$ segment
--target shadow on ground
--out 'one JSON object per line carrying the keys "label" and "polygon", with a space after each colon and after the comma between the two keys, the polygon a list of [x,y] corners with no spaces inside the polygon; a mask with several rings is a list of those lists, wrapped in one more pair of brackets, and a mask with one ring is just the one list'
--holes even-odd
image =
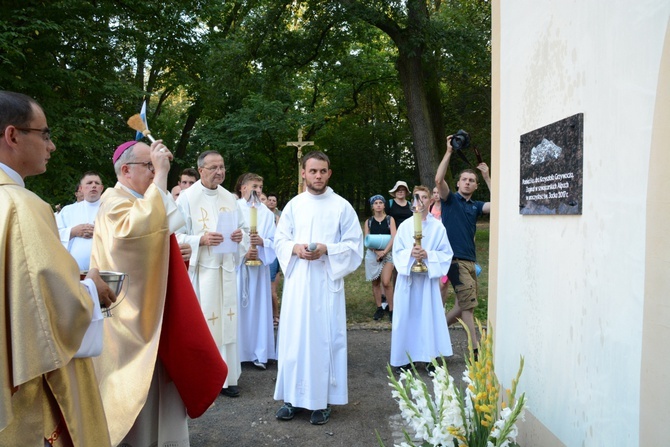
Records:
{"label": "shadow on ground", "polygon": [[[334,406],[330,421],[322,426],[314,426],[309,423],[309,410],[298,413],[292,421],[279,421],[273,416],[282,403],[273,400],[277,368],[276,362],[271,363],[266,371],[259,370],[249,363],[244,363],[239,385],[241,395],[237,398],[218,397],[214,406],[198,419],[189,421],[191,447],[230,446],[242,447],[261,446],[287,447],[292,446],[379,446],[375,434],[377,430],[387,447],[402,441],[401,422],[397,403],[392,399],[386,369],[390,353],[390,324],[377,322],[348,328],[348,366],[349,404],[344,406]],[[455,354],[447,359],[448,370],[460,387],[462,373],[465,367],[464,354],[467,350],[467,337],[465,331],[459,327],[449,329]],[[425,370],[421,369],[424,380],[429,379]]]}

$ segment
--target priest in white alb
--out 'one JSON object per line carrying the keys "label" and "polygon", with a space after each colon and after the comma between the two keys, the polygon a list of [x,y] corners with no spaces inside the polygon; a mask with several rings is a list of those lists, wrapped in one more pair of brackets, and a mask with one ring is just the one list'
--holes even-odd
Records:
{"label": "priest in white alb", "polygon": [[310,424],[319,425],[327,423],[331,413],[331,404],[344,405],[348,403],[346,314],[345,309],[344,277],[359,266],[363,257],[363,240],[361,227],[357,216],[351,205],[327,185],[332,173],[328,157],[322,152],[309,152],[303,159],[301,174],[305,181],[306,191],[293,198],[284,208],[275,237],[276,253],[285,276],[278,339],[278,371],[274,399],[284,401],[284,405],[275,413],[278,420],[291,420],[299,409],[311,409]]}
{"label": "priest in white alb", "polygon": [[[393,246],[393,261],[398,272],[394,296],[394,315],[392,323],[390,364],[397,368],[407,367],[410,362],[430,362],[436,358],[453,355],[446,318],[442,303],[439,285],[440,278],[448,273],[453,253],[442,222],[434,218],[429,211],[430,191],[424,186],[416,186],[413,193],[419,196],[421,213],[413,219],[407,219],[398,228]],[[417,260],[421,260],[427,266],[427,272],[412,272],[412,268]],[[415,245],[415,232],[418,228],[422,232],[421,246]]]}
{"label": "priest in white alb", "polygon": [[[241,180],[241,197],[238,201],[251,230],[256,229],[256,233],[250,233],[250,248],[239,268],[237,277],[238,283],[239,312],[238,327],[238,347],[241,362],[252,362],[258,368],[264,370],[269,359],[276,359],[275,339],[273,326],[272,297],[270,274],[270,265],[276,258],[274,243],[275,232],[274,215],[256,196],[262,192],[263,178],[253,173],[246,173]],[[246,260],[253,261],[256,265],[247,265]]]}
{"label": "priest in white alb", "polygon": [[60,239],[64,246],[76,260],[81,270],[88,270],[89,268],[95,219],[100,206],[100,199],[104,188],[99,174],[93,171],[86,171],[80,181],[79,190],[83,196],[83,200],[66,206],[56,216]]}
{"label": "priest in white alb", "polygon": [[[189,267],[189,275],[198,298],[205,318],[222,357],[228,366],[228,376],[221,393],[227,397],[239,397],[238,380],[241,374],[241,365],[237,345],[238,307],[236,269],[244,259],[249,247],[248,226],[236,197],[220,185],[225,180],[225,166],[223,157],[217,151],[205,151],[198,156],[197,164],[201,179],[189,188],[181,192],[177,204],[185,217],[186,225],[177,231],[177,238],[180,244],[185,243],[190,245],[192,252]],[[221,228],[225,228],[229,233],[223,235]],[[225,247],[228,251],[224,253],[219,251]],[[232,240],[234,247],[227,246]]]}

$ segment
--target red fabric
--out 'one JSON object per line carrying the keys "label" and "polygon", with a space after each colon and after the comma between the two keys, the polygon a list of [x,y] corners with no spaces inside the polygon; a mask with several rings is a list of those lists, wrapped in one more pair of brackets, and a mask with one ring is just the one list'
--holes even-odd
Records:
{"label": "red fabric", "polygon": [[227,377],[228,369],[212,337],[191,283],[175,235],[170,236],[170,256],[166,299],[162,329],[158,353],[169,375],[174,382],[191,418],[198,418],[209,408],[219,394]]}

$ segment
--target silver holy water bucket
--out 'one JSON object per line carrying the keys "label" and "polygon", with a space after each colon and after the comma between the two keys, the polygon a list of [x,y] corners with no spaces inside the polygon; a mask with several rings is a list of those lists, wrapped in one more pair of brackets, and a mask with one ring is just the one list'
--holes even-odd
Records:
{"label": "silver holy water bucket", "polygon": [[[118,306],[125,297],[125,294],[121,295],[124,284],[129,283],[129,275],[121,272],[107,271],[100,271],[99,275],[116,295],[117,299],[110,308],[102,307],[101,310],[104,317],[111,317],[112,314],[111,310]],[[82,271],[79,278],[84,279],[89,271]],[[126,291],[127,293],[127,286]]]}

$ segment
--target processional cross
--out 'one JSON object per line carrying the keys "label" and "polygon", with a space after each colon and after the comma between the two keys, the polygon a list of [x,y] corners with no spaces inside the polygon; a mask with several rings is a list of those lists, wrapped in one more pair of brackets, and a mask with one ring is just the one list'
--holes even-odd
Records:
{"label": "processional cross", "polygon": [[303,133],[302,127],[298,131],[298,141],[287,142],[287,146],[293,146],[297,147],[298,175],[299,179],[298,186],[298,194],[303,193],[303,179],[301,175],[301,161],[303,154],[301,149],[305,146],[313,146],[315,142],[311,141],[302,141]]}

